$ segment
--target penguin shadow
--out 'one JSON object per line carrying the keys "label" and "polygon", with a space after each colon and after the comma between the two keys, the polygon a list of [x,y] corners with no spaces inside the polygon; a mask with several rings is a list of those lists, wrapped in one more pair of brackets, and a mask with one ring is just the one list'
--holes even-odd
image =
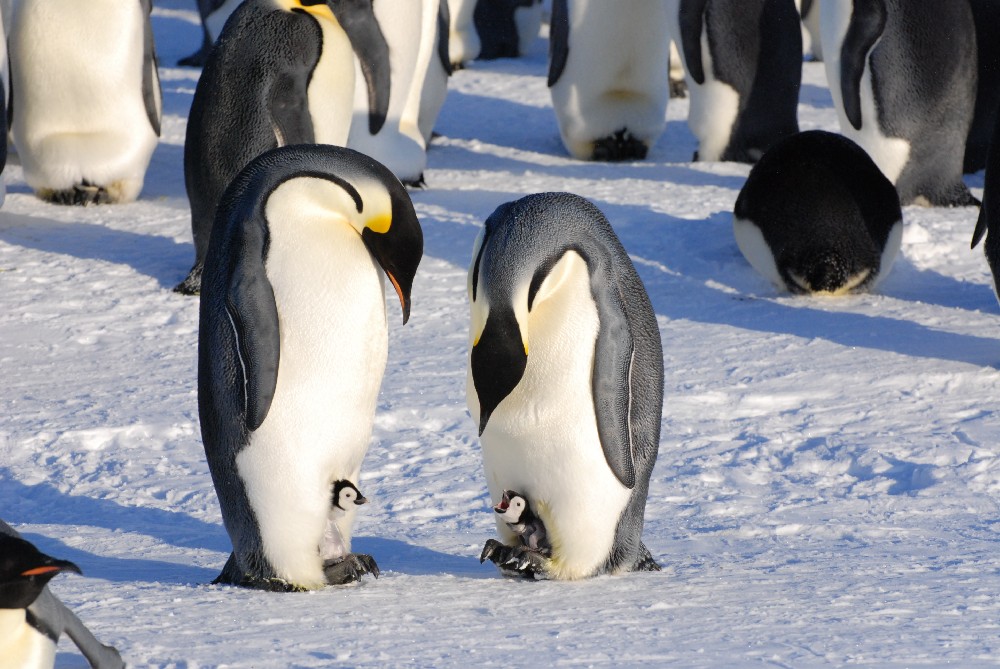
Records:
{"label": "penguin shadow", "polygon": [[[651,212],[642,207],[601,203],[598,203],[616,229],[627,251],[631,253],[657,314],[676,320],[723,324],[764,334],[787,334],[807,339],[823,339],[847,347],[860,347],[916,357],[944,360],[1000,369],[1000,339],[953,333],[931,328],[915,322],[887,316],[826,310],[827,298],[802,297],[787,299],[777,293],[756,296],[769,286],[741,257],[731,231],[731,212],[719,212],[703,220],[685,220]],[[932,281],[934,295],[952,289],[961,282],[929,272],[911,269],[917,280]],[[913,285],[912,291],[932,293],[927,285]],[[962,308],[974,308],[960,302]]]}
{"label": "penguin shadow", "polygon": [[[154,278],[163,288],[169,288],[182,278],[193,257],[193,245],[188,243],[179,243],[168,237],[141,234],[80,221],[63,222],[37,215],[4,213],[0,221],[0,240],[12,245],[88,260],[98,260],[131,266],[136,272]],[[130,205],[106,205],[126,207]]]}
{"label": "penguin shadow", "polygon": [[[146,178],[138,203],[141,204],[145,201],[164,198],[177,198],[181,200],[185,213],[187,213],[187,194],[184,180],[183,145],[171,144],[160,141],[152,154],[149,166],[146,172]],[[193,247],[190,251],[193,259]],[[188,113],[185,108],[183,114]]]}
{"label": "penguin shadow", "polygon": [[34,534],[16,527],[22,523],[98,527],[108,530],[150,536],[174,547],[215,551],[227,556],[230,551],[229,539],[221,526],[204,522],[181,513],[146,507],[123,506],[113,501],[66,494],[47,483],[28,485],[13,478],[9,470],[0,467],[0,506],[3,510],[3,517],[45,553],[76,562],[87,576],[118,583],[141,581],[160,583],[199,584],[208,583],[217,576],[218,569],[207,569],[183,563],[141,558],[123,558],[99,555],[66,545],[55,536]]}
{"label": "penguin shadow", "polygon": [[959,280],[930,269],[919,269],[901,254],[897,259],[890,272],[877,289],[877,293],[903,300],[949,308],[973,311],[995,312],[997,301],[989,285],[979,284]]}
{"label": "penguin shadow", "polygon": [[828,87],[805,83],[800,84],[799,103],[817,109],[830,109],[834,108],[832,95]]}
{"label": "penguin shadow", "polygon": [[352,540],[352,551],[373,555],[381,570],[414,576],[437,576],[446,575],[467,578],[491,578],[495,576],[495,569],[486,569],[481,565],[476,557],[443,553],[435,550],[394,539],[375,537],[358,536]]}

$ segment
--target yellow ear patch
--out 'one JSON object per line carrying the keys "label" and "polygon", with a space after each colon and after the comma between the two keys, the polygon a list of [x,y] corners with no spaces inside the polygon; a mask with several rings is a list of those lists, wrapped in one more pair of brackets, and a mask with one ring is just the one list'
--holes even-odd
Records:
{"label": "yellow ear patch", "polygon": [[368,228],[377,233],[384,234],[388,232],[392,223],[392,218],[391,214],[378,214],[367,221],[365,225]]}
{"label": "yellow ear patch", "polygon": [[323,18],[335,22],[337,22],[329,6],[324,3],[312,5],[303,5],[301,0],[283,0],[278,4],[290,10],[298,9],[311,14],[319,18]]}

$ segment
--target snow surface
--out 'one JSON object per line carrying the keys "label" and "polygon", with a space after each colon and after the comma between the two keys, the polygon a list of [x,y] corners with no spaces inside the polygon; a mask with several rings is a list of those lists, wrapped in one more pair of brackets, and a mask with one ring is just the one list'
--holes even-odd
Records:
{"label": "snow surface", "polygon": [[[210,585],[230,551],[199,437],[196,402],[197,301],[171,293],[193,260],[182,168],[183,129],[199,71],[172,66],[201,43],[191,0],[158,0],[153,19],[160,54],[166,119],[140,202],[76,209],[45,204],[31,196],[14,157],[5,174],[9,193],[0,217],[0,513],[46,552],[76,561],[87,575],[58,578],[51,588],[135,667],[756,666],[995,666],[1000,660],[1000,463],[992,398],[1000,396],[998,309],[982,252],[968,250],[976,210],[906,208],[902,254],[878,293],[830,300],[779,295],[739,254],[731,230],[731,210],[749,167],[737,164],[690,164],[696,142],[686,127],[687,100],[671,100],[666,131],[645,162],[597,165],[569,159],[562,147],[545,83],[547,42],[541,37],[525,59],[475,63],[454,75],[429,156],[428,188],[411,193],[426,234],[426,254],[414,285],[412,319],[404,328],[390,302],[390,357],[360,488],[372,501],[359,512],[355,548],[374,555],[383,571],[379,580],[306,594],[274,594]],[[664,572],[568,582],[514,582],[476,559],[494,529],[474,426],[465,409],[464,386],[467,328],[466,269],[477,228],[499,203],[542,190],[569,190],[593,199],[610,218],[649,290],[662,330],[666,376],[662,440],[647,507],[645,540]],[[821,64],[806,63],[800,110],[801,127],[837,129]],[[56,665],[81,668],[86,662],[64,638]],[[982,173],[967,179],[975,194],[982,195]]]}

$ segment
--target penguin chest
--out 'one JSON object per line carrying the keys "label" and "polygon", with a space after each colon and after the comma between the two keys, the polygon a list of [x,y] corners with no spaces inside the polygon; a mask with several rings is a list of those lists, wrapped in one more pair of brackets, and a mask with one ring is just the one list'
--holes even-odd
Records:
{"label": "penguin chest", "polygon": [[55,658],[55,643],[27,623],[25,609],[0,609],[0,660],[0,669],[30,669],[54,666]]}
{"label": "penguin chest", "polygon": [[[598,433],[592,386],[595,346],[600,324],[585,262],[571,250],[556,264],[546,281],[559,277],[560,286],[530,311],[527,324],[528,360],[521,382],[495,409],[482,435],[483,458],[491,497],[496,501],[504,489],[516,490],[525,495],[546,529],[553,548],[553,571],[558,578],[579,578],[591,575],[602,566],[611,550],[618,521],[631,492],[619,482],[607,464]],[[515,539],[507,524],[498,520],[498,530],[507,541]],[[547,293],[544,281],[538,295]]]}
{"label": "penguin chest", "polygon": [[316,64],[307,89],[308,106],[316,142],[343,146],[347,144],[352,118],[355,81],[354,54],[347,34],[339,24],[326,19],[318,19],[323,34],[320,56]]}
{"label": "penguin chest", "polygon": [[[369,443],[375,406],[388,351],[383,276],[354,227],[310,201],[317,179],[298,178],[281,185],[270,198],[267,210],[271,236],[265,269],[274,293],[279,323],[280,353],[275,394],[266,417],[235,460],[257,519],[267,557],[281,578],[309,588],[324,584],[319,553],[330,510],[332,482],[339,479],[356,480]],[[345,544],[349,549],[352,511],[339,523]],[[320,187],[338,188],[326,181]]]}

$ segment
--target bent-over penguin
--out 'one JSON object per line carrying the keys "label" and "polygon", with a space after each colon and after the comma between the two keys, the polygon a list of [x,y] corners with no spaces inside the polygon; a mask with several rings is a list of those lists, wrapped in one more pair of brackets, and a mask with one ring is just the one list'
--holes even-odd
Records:
{"label": "bent-over penguin", "polygon": [[[351,149],[327,145],[297,145],[271,150],[252,161],[235,179],[222,198],[205,262],[200,309],[198,397],[203,442],[233,552],[217,582],[274,590],[313,589],[360,578],[371,558],[351,555],[334,564],[325,564],[323,539],[331,509],[331,491],[336,480],[357,481],[371,435],[375,405],[387,357],[387,326],[383,272],[388,276],[400,299],[405,323],[409,313],[411,284],[422,253],[422,232],[406,190],[385,166]],[[354,507],[336,519],[337,529],[349,551]]]}
{"label": "bent-over penguin", "polygon": [[50,669],[54,666],[57,642],[64,633],[68,635],[94,669],[120,669],[125,666],[116,648],[101,644],[76,616],[53,595],[47,586],[50,580],[62,572],[82,573],[75,564],[43,554],[32,544],[21,537],[11,526],[0,520],[0,669]]}
{"label": "bent-over penguin", "polygon": [[814,130],[791,136],[772,147],[752,169],[734,207],[734,234],[740,250],[753,267],[780,288],[796,293],[842,294],[873,289],[888,273],[901,246],[902,214],[896,190],[863,149],[850,140],[836,133]]}
{"label": "bent-over penguin", "polygon": [[699,143],[694,160],[754,162],[775,142],[798,131],[797,110],[802,64],[802,39],[800,18],[793,0],[666,0],[670,30],[679,48],[685,71],[690,102],[688,124]]}
{"label": "bent-over penguin", "polygon": [[599,574],[660,569],[641,540],[649,480],[658,451],[663,383],[663,354],[655,315],[639,276],[605,216],[587,199],[568,193],[541,193],[501,205],[487,220],[474,248],[468,283],[471,317],[466,393],[469,410],[478,426],[490,498],[500,500],[503,490],[517,490],[545,526],[552,558],[526,553],[516,534],[498,517],[497,529],[503,545],[488,556],[507,573],[512,562],[527,575],[539,574],[558,579],[577,579]]}
{"label": "bent-over penguin", "polygon": [[216,209],[223,191],[239,171],[256,156],[278,146],[307,143],[346,145],[352,121],[355,79],[354,55],[357,51],[368,90],[368,127],[374,134],[382,128],[388,111],[390,82],[388,49],[372,10],[372,0],[328,3],[316,0],[245,0],[229,19],[198,80],[189,116],[184,149],[185,183],[190,204],[196,260],[186,279],[174,289],[178,292],[196,295]]}
{"label": "bent-over penguin", "polygon": [[563,143],[573,157],[584,160],[614,161],[643,159],[664,129],[668,97],[669,39],[666,33],[667,16],[663,0],[553,0],[551,21],[548,84]]}
{"label": "bent-over penguin", "polygon": [[826,72],[842,133],[864,148],[897,189],[902,205],[965,206],[978,204],[962,180],[964,150],[973,113],[976,91],[976,56],[975,29],[969,1],[945,2],[934,0],[820,0],[820,26]]}
{"label": "bent-over penguin", "polygon": [[78,204],[130,202],[140,194],[149,160],[158,142],[162,107],[153,36],[150,22],[151,0],[21,0],[15,6],[9,46],[13,97],[11,133],[27,182],[41,199],[62,204]]}

